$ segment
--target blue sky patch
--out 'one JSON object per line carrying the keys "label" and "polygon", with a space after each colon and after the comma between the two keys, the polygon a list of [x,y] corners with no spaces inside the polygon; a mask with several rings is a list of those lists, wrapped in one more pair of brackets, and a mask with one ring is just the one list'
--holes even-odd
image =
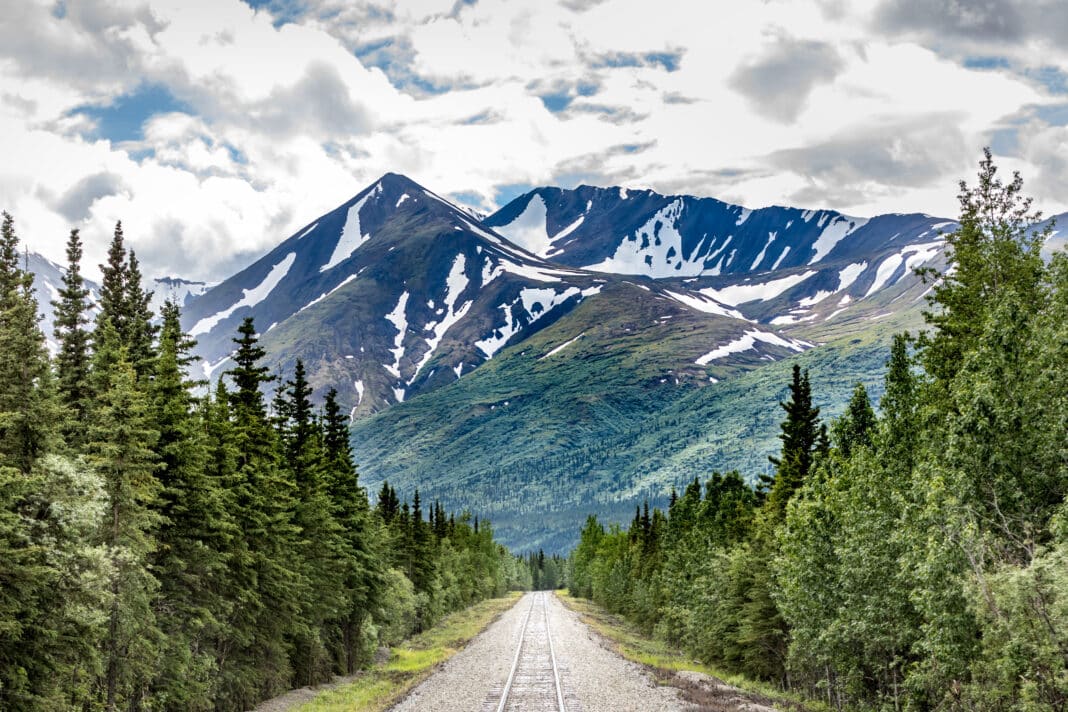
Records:
{"label": "blue sky patch", "polygon": [[483,197],[478,193],[471,191],[452,192],[448,197],[459,205],[481,210],[484,202]]}
{"label": "blue sky patch", "polygon": [[83,106],[72,109],[71,114],[81,114],[94,120],[96,124],[95,137],[109,140],[114,143],[144,139],[143,126],[152,116],[163,113],[177,112],[194,113],[189,105],[175,98],[165,86],[157,84],[142,84],[132,92],[115,98],[108,106]]}
{"label": "blue sky patch", "polygon": [[518,197],[533,190],[535,186],[524,183],[512,183],[510,184],[504,184],[500,185],[495,188],[494,201],[497,206],[503,206]]}
{"label": "blue sky patch", "polygon": [[1068,75],[1058,67],[1050,66],[1046,66],[1025,70],[1024,75],[1042,84],[1049,92],[1056,94],[1068,94]]}
{"label": "blue sky patch", "polygon": [[990,70],[993,69],[1008,69],[1010,66],[1008,59],[1004,57],[994,56],[974,56],[963,59],[963,66],[970,69]]}
{"label": "blue sky patch", "polygon": [[546,109],[553,113],[557,113],[565,110],[571,103],[574,99],[569,94],[565,92],[555,93],[539,95],[539,97]]}
{"label": "blue sky patch", "polygon": [[669,72],[674,72],[679,68],[682,52],[650,52],[644,53],[614,52],[601,55],[591,64],[592,68],[655,67],[659,67]]}
{"label": "blue sky patch", "polygon": [[276,28],[288,23],[294,22],[302,17],[304,13],[300,3],[289,0],[242,0],[246,4],[255,10],[268,10],[274,17],[273,26]]}

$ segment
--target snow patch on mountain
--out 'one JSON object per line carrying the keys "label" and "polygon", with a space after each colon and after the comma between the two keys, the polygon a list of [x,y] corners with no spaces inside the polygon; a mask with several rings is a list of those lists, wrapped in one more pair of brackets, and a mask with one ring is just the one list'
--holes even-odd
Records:
{"label": "snow patch on mountain", "polygon": [[[840,292],[849,288],[869,265],[865,260],[861,262],[851,264],[839,271],[839,284],[836,292]],[[848,295],[845,296],[848,300]]]}
{"label": "snow patch on mountain", "polygon": [[684,206],[682,198],[675,200],[657,212],[632,234],[621,241],[612,256],[588,268],[592,270],[624,274],[645,274],[652,277],[693,276],[700,275],[703,270],[703,259],[694,264],[687,263],[682,254],[682,236],[678,230],[678,222]]}
{"label": "snow patch on mountain", "polygon": [[869,219],[840,215],[828,224],[823,230],[813,246],[815,253],[813,257],[809,260],[809,264],[813,264],[829,254],[840,241],[866,224]]}
{"label": "snow patch on mountain", "polygon": [[191,336],[209,332],[219,323],[230,316],[238,309],[244,307],[252,307],[263,301],[274,289],[288,273],[296,258],[296,252],[290,252],[278,263],[271,270],[264,280],[254,287],[244,291],[241,299],[229,308],[207,317],[202,318],[188,331]]}
{"label": "snow patch on mountain", "polygon": [[394,348],[390,350],[394,357],[393,365],[383,364],[387,371],[395,377],[400,379],[400,372],[399,368],[405,349],[403,344],[407,329],[407,319],[405,314],[409,293],[405,290],[401,295],[394,309],[383,317],[388,321],[392,323],[398,332],[394,340]]}
{"label": "snow patch on mountain", "polygon": [[[162,277],[154,279],[154,287],[152,291],[152,298],[149,305],[151,310],[158,315],[166,301],[170,301],[182,308],[192,297],[199,296],[215,285],[211,283],[187,280],[177,277]],[[58,299],[58,293],[52,297]]]}
{"label": "snow patch on mountain", "polygon": [[348,276],[340,283],[332,289],[313,300],[299,309],[297,313],[302,312],[307,309],[322,301],[339,290],[359,276],[359,273],[355,273]]}
{"label": "snow patch on mountain", "polygon": [[750,268],[750,271],[755,271],[760,263],[762,262],[768,249],[777,237],[777,231],[770,231],[768,234],[768,240],[759,254],[758,254]]}
{"label": "snow patch on mountain", "polygon": [[363,244],[372,236],[362,233],[360,222],[360,213],[367,201],[381,193],[381,184],[378,185],[348,210],[346,221],[332,254],[327,263],[320,267],[320,273],[327,271],[347,259]]}
{"label": "snow patch on mountain", "polygon": [[505,314],[505,324],[495,329],[485,338],[476,342],[475,346],[483,352],[487,359],[491,358],[524,326],[514,315],[513,308],[521,304],[530,318],[528,325],[539,319],[574,296],[589,296],[600,291],[600,287],[592,287],[582,291],[576,287],[570,287],[561,292],[548,288],[525,288],[520,290],[519,297],[512,302],[499,307]]}
{"label": "snow patch on mountain", "polygon": [[569,346],[573,344],[585,336],[585,332],[583,332],[573,338],[557,346],[538,359],[540,360],[544,360],[552,356],[557,354]]}
{"label": "snow patch on mountain", "polygon": [[778,269],[778,268],[781,263],[789,253],[791,249],[791,245],[787,245],[772,266],[770,271],[774,271]]}
{"label": "snow patch on mountain", "polygon": [[754,349],[758,341],[787,348],[796,352],[803,351],[806,347],[805,343],[796,340],[784,338],[776,334],[755,329],[746,331],[742,336],[701,356],[695,361],[695,365],[704,366],[712,361],[726,357],[732,354]]}
{"label": "snow patch on mountain", "polygon": [[874,281],[865,295],[866,299],[886,285],[894,274],[904,261],[904,257],[902,253],[896,253],[883,260],[878,267]]}
{"label": "snow patch on mountain", "polygon": [[762,283],[744,283],[725,287],[721,289],[707,288],[700,290],[701,293],[711,297],[719,302],[733,306],[754,301],[767,301],[775,298],[800,283],[816,274],[816,271],[809,270],[799,274],[792,275]]}
{"label": "snow patch on mountain", "polygon": [[700,312],[720,315],[749,321],[741,313],[736,310],[728,308],[711,298],[699,293],[680,293],[669,290],[665,290],[665,294],[685,305]]}
{"label": "snow patch on mountain", "polygon": [[444,313],[440,321],[432,321],[425,325],[423,329],[431,331],[432,335],[426,339],[427,349],[416,367],[409,385],[422,368],[433,356],[441,340],[450,328],[464,317],[472,305],[471,301],[464,302],[458,309],[455,305],[460,295],[468,288],[469,280],[465,274],[466,258],[463,253],[458,253],[446,279],[445,292],[443,303]]}
{"label": "snow patch on mountain", "polygon": [[933,242],[911,245],[905,248],[901,253],[907,256],[905,262],[906,272],[910,272],[921,265],[932,259],[940,252],[944,245],[944,240],[938,240]]}
{"label": "snow patch on mountain", "polygon": [[582,225],[585,219],[585,215],[577,217],[578,218],[551,238],[551,242],[555,242],[564,238],[569,235]]}

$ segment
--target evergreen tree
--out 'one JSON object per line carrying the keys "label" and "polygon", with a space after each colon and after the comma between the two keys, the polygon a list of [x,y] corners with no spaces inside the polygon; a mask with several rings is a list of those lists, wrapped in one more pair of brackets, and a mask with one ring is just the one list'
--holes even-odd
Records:
{"label": "evergreen tree", "polygon": [[338,672],[351,675],[362,662],[362,638],[370,623],[370,615],[385,586],[382,556],[378,542],[379,534],[373,527],[366,493],[359,483],[350,445],[347,422],[337,403],[335,389],[329,389],[324,403],[323,436],[327,488],[335,519],[340,526],[345,550],[341,585],[346,598],[337,623],[338,635],[335,645]]}
{"label": "evergreen tree", "polygon": [[109,246],[106,264],[99,265],[102,275],[100,294],[100,311],[97,318],[98,326],[105,317],[119,336],[120,343],[127,343],[126,337],[128,316],[127,309],[127,289],[126,282],[128,271],[127,257],[121,221],[118,221],[114,229],[113,238]]}
{"label": "evergreen tree", "polygon": [[790,389],[790,400],[780,404],[787,416],[781,425],[782,452],[778,458],[769,458],[778,470],[768,498],[767,505],[776,519],[781,519],[785,511],[786,504],[800,485],[804,482],[810,471],[819,437],[819,408],[813,407],[808,372],[802,373],[800,366],[794,364]]}
{"label": "evergreen tree", "polygon": [[67,410],[62,429],[64,439],[69,447],[76,450],[84,445],[87,422],[87,416],[91,394],[89,383],[89,333],[85,327],[88,323],[89,291],[80,270],[83,251],[78,229],[72,229],[66,247],[67,263],[57,301],[53,301],[54,313],[54,335],[59,348],[56,356],[57,390],[60,402]]}
{"label": "evergreen tree", "polygon": [[56,444],[55,424],[59,416],[44,338],[39,326],[38,305],[32,289],[33,276],[20,266],[18,243],[12,216],[4,212],[0,232],[0,465],[12,466],[27,476],[31,472],[34,462]]}
{"label": "evergreen tree", "polygon": [[295,487],[281,466],[282,447],[267,417],[262,386],[273,379],[259,362],[264,355],[251,318],[246,318],[239,328],[233,360],[234,368],[226,372],[235,388],[228,393],[231,422],[228,428],[234,471],[228,489],[233,500],[232,515],[240,536],[230,560],[230,579],[238,598],[223,646],[229,651],[221,667],[220,704],[228,709],[245,709],[265,698],[288,688],[293,674],[289,652],[291,636],[300,629],[301,597],[307,583],[300,570],[295,570],[295,544],[299,531],[293,522]]}
{"label": "evergreen tree", "polygon": [[111,567],[107,630],[103,644],[104,669],[99,682],[99,700],[108,712],[127,706],[138,708],[148,692],[148,682],[154,675],[161,638],[152,604],[159,586],[149,567],[149,558],[156,549],[155,533],[161,521],[155,507],[160,485],[155,475],[158,460],[152,449],[159,435],[152,427],[147,398],[138,388],[136,375],[109,320],[100,323],[92,370],[95,398],[87,448],[89,461],[103,477],[109,506],[101,530],[101,540],[107,547]]}
{"label": "evergreen tree", "polygon": [[314,420],[310,398],[313,389],[308,385],[302,361],[297,360],[293,381],[286,382],[279,399],[284,405],[285,420],[281,424],[286,467],[297,490],[293,523],[299,531],[296,552],[307,588],[302,596],[302,627],[294,636],[294,663],[295,681],[301,685],[313,684],[329,678],[333,662],[327,647],[333,630],[326,629],[341,617],[345,606],[343,583],[347,555],[342,529],[335,519],[333,503],[328,494],[330,465],[325,461],[320,427]]}
{"label": "evergreen tree", "polygon": [[152,386],[152,415],[160,436],[155,449],[161,459],[158,477],[162,486],[158,503],[161,523],[157,538],[159,546],[153,564],[162,586],[156,602],[156,616],[165,638],[158,675],[153,684],[153,693],[159,707],[170,710],[212,710],[214,701],[215,641],[222,637],[232,604],[226,598],[226,578],[229,552],[236,534],[220,479],[209,474],[208,458],[210,442],[195,411],[191,391],[198,383],[188,380],[187,370],[193,359],[189,354],[196,344],[181,331],[178,306],[169,301],[163,306],[158,359]]}
{"label": "evergreen tree", "polygon": [[879,450],[888,466],[892,467],[903,477],[909,476],[913,470],[916,456],[917,438],[920,425],[917,414],[917,396],[916,377],[911,373],[908,351],[908,335],[900,334],[894,336],[885,379],[885,391],[880,403],[882,418]]}
{"label": "evergreen tree", "polygon": [[871,447],[876,427],[876,416],[863,384],[857,383],[850,401],[845,412],[834,424],[834,440],[840,455],[844,458],[849,458],[854,451],[861,447]]}
{"label": "evergreen tree", "polygon": [[143,277],[134,251],[130,250],[124,282],[124,309],[127,316],[125,338],[131,361],[140,379],[152,373],[154,368],[153,362],[155,355],[153,344],[158,328],[152,323],[155,316],[150,307],[152,292],[145,290],[142,283]]}

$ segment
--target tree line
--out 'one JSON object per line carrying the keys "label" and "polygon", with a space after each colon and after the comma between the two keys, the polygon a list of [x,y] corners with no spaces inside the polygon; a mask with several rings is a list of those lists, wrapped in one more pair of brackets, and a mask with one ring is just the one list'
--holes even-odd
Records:
{"label": "tree line", "polygon": [[674,492],[667,512],[643,510],[626,529],[588,519],[568,563],[571,594],[591,598],[706,662],[824,700],[833,709],[906,710],[1068,710],[1068,319],[1068,258],[1062,252],[1045,261],[1041,252],[1052,228],[1041,229],[1018,174],[1004,183],[986,150],[975,186],[960,183],[960,228],[947,236],[948,270],[921,270],[931,288],[924,332],[894,337],[878,414],[859,385],[843,416],[822,423],[807,374],[794,366],[773,474],[751,486],[736,472],[693,480],[680,495]]}
{"label": "tree line", "polygon": [[426,521],[418,493],[394,510],[381,500],[372,509],[353,462],[347,421],[332,390],[317,409],[301,361],[267,403],[268,373],[252,319],[244,319],[234,340],[233,367],[210,389],[190,376],[195,342],[182,331],[178,306],[168,301],[155,318],[135,253],[125,247],[121,223],[115,228],[97,302],[93,304],[81,271],[82,243],[77,229],[70,233],[63,284],[54,303],[56,355],[49,357],[30,274],[23,264],[13,218],[4,212],[0,240],[0,710],[243,710],[292,687],[317,683],[366,665],[376,651],[479,599],[530,584],[527,566],[494,541],[490,523],[445,513],[435,502]]}

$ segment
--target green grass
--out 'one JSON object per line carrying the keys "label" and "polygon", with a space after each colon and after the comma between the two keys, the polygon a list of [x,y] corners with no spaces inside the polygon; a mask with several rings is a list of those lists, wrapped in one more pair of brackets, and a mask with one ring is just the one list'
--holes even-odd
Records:
{"label": "green grass", "polygon": [[322,693],[314,699],[298,708],[299,712],[377,712],[387,709],[405,697],[409,691],[429,676],[442,663],[450,658],[501,614],[513,606],[521,594],[514,592],[505,597],[483,601],[464,610],[450,614],[432,628],[391,649],[391,654],[388,661],[369,670],[354,681]]}
{"label": "green grass", "polygon": [[578,613],[582,621],[613,644],[614,650],[625,658],[648,668],[662,685],[675,682],[673,672],[690,671],[707,675],[738,689],[741,696],[752,698],[753,702],[772,705],[778,709],[787,709],[808,712],[826,712],[829,708],[822,703],[802,699],[794,695],[786,694],[773,686],[723,671],[695,660],[662,641],[643,634],[638,628],[620,617],[610,614],[594,602],[581,598],[570,597],[565,591],[558,591],[557,595],[567,607]]}

